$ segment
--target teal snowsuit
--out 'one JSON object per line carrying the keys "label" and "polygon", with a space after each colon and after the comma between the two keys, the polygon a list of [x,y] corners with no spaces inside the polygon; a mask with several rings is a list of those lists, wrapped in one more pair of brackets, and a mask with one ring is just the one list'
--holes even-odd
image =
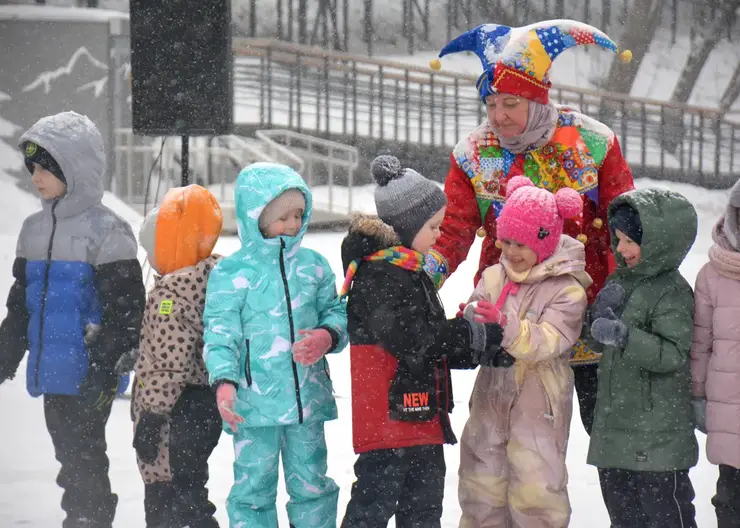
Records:
{"label": "teal snowsuit", "polygon": [[[323,327],[331,330],[336,342],[332,352],[342,351],[347,343],[345,306],[337,296],[335,276],[325,258],[312,250],[299,247],[311,214],[311,193],[302,178],[287,166],[256,162],[241,171],[235,184],[235,206],[241,249],[220,261],[209,276],[204,314],[204,356],[211,384],[227,381],[238,385],[235,411],[245,419],[234,436],[234,485],[227,501],[231,527],[274,528],[277,524],[276,502],[279,456],[282,451],[285,478],[291,499],[287,506],[290,522],[296,528],[336,527],[338,487],[326,474],[327,467],[324,422],[338,417],[326,358],[306,368],[292,360],[292,344],[299,339],[298,330]],[[302,227],[297,236],[265,239],[257,226],[260,213],[269,202],[290,188],[301,190],[307,202]]]}

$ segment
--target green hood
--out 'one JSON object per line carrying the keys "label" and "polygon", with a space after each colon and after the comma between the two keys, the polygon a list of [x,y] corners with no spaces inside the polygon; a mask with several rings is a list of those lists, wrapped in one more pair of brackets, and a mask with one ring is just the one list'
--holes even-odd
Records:
{"label": "green hood", "polygon": [[622,204],[627,204],[638,212],[642,226],[641,257],[640,263],[632,269],[627,268],[623,258],[616,251],[618,241],[614,235],[611,240],[612,249],[618,264],[617,273],[624,275],[654,276],[666,271],[678,269],[694,242],[697,234],[697,214],[692,204],[682,195],[673,191],[661,189],[644,189],[630,191],[615,198],[609,206],[608,215],[610,225],[616,208]]}
{"label": "green hood", "polygon": [[[282,239],[287,250],[299,245],[306,231],[312,212],[312,198],[309,188],[301,176],[288,166],[277,164],[260,162],[249,165],[239,173],[235,187],[235,210],[239,235],[243,249],[261,250],[267,247],[279,249]],[[301,229],[295,237],[284,236],[273,239],[265,239],[261,234],[258,223],[260,214],[268,203],[289,189],[298,189],[303,193],[306,205]]]}

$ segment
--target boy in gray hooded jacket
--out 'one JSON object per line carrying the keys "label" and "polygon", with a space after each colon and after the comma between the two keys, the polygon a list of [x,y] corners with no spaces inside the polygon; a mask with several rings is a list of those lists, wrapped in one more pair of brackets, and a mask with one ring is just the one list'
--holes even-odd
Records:
{"label": "boy in gray hooded jacket", "polygon": [[63,112],[40,120],[22,135],[19,144],[34,185],[42,200],[42,210],[25,219],[19,236],[13,270],[15,281],[10,290],[7,302],[8,313],[0,326],[0,383],[13,377],[25,353],[29,351],[26,375],[27,390],[33,398],[43,395],[46,424],[61,468],[56,482],[64,489],[61,505],[67,515],[62,528],[111,528],[118,497],[111,492],[106,451],[105,428],[119,382],[114,370],[115,362],[122,353],[137,347],[145,296],[140,265],[137,259],[137,244],[130,226],[102,204],[105,154],[102,138],[96,126],[86,117],[73,112]]}

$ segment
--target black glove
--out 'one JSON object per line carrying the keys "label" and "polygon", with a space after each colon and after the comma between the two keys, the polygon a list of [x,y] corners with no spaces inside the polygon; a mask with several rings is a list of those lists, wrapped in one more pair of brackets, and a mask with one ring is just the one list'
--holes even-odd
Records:
{"label": "black glove", "polygon": [[0,384],[1,384],[10,379],[13,379],[15,375],[16,369],[11,367],[7,362],[0,361]]}
{"label": "black glove", "polygon": [[135,429],[133,446],[140,460],[147,464],[153,464],[156,460],[159,454],[159,445],[161,437],[161,431],[163,426],[169,418],[165,415],[144,411],[141,415]]}
{"label": "black glove", "polygon": [[498,323],[481,323],[468,320],[471,331],[471,347],[475,352],[478,365],[489,367],[511,367],[514,363],[514,358],[500,347],[503,337],[503,329]]}
{"label": "black glove", "polygon": [[117,390],[119,382],[119,378],[113,371],[102,369],[96,366],[90,365],[87,375],[80,386],[80,394],[86,401],[90,407],[97,410],[105,407],[111,405],[117,394]]}
{"label": "black glove", "polygon": [[595,321],[598,319],[607,317],[607,310],[611,310],[615,313],[620,313],[624,303],[626,295],[624,288],[618,283],[610,280],[599,292],[591,308],[591,321]]}

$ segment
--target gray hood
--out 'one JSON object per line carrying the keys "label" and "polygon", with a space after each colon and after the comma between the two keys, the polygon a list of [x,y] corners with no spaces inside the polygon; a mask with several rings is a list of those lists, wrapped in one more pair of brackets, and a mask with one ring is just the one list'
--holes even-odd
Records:
{"label": "gray hood", "polygon": [[[75,112],[69,111],[42,118],[20,137],[19,143],[20,149],[28,141],[35,143],[45,149],[56,161],[63,171],[67,184],[67,193],[60,199],[55,211],[58,218],[74,216],[100,203],[104,194],[103,179],[106,165],[105,152],[102,136],[93,122],[88,118]],[[53,200],[43,200],[44,210],[52,208]]]}

